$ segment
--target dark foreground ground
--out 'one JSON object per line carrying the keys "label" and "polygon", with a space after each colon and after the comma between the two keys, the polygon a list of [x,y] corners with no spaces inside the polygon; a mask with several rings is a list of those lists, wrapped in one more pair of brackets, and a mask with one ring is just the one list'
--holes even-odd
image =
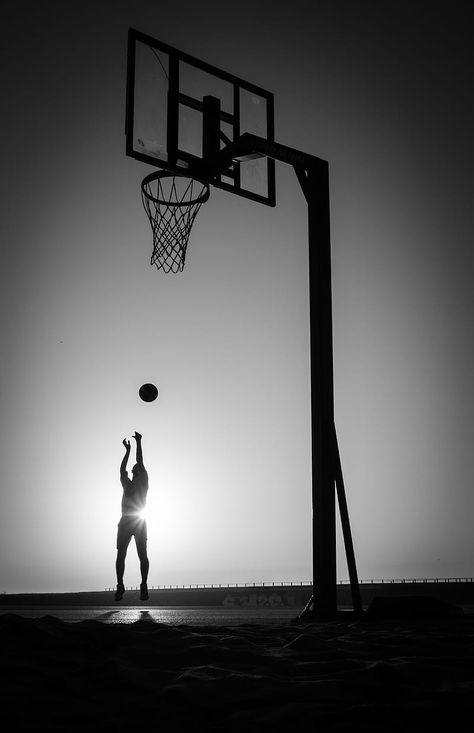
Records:
{"label": "dark foreground ground", "polygon": [[0,616],[1,676],[0,692],[2,716],[8,731],[130,731],[153,730],[192,731],[374,731],[430,731],[435,728],[456,731],[472,730],[474,707],[474,618],[471,614],[409,617],[345,617],[327,622],[287,623],[281,625],[241,624],[236,626],[172,625],[143,620],[127,624],[107,624],[94,620],[68,624],[49,614],[37,619],[6,613]]}

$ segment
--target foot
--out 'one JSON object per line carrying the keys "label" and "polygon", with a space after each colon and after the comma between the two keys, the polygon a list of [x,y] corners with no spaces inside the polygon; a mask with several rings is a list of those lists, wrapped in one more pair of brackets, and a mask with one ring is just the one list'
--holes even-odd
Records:
{"label": "foot", "polygon": [[125,588],[123,584],[117,584],[117,589],[115,593],[115,601],[119,601],[122,600],[125,590]]}
{"label": "foot", "polygon": [[147,583],[141,583],[140,588],[140,600],[148,600],[149,597]]}

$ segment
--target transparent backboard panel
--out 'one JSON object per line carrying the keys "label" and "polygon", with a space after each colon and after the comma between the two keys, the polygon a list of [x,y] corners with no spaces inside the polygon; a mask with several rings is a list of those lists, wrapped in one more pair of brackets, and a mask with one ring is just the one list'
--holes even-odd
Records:
{"label": "transparent backboard panel", "polygon": [[168,110],[169,60],[168,55],[138,41],[136,47],[133,124],[133,147],[136,152],[151,156],[165,162],[167,161],[167,120]]}
{"label": "transparent backboard panel", "polygon": [[179,92],[196,100],[201,100],[208,95],[216,97],[220,100],[222,111],[231,114],[233,113],[233,85],[229,82],[188,63],[180,61],[179,66]]}
{"label": "transparent backboard panel", "polygon": [[185,105],[179,104],[178,113],[178,149],[182,151],[198,158],[202,158],[202,128],[203,122],[201,113]]}
{"label": "transparent backboard panel", "polygon": [[240,170],[240,184],[243,189],[261,196],[265,196],[267,191],[268,171],[268,159],[264,157],[253,160],[240,162],[239,164]]}
{"label": "transparent backboard panel", "polygon": [[267,100],[263,97],[255,93],[244,89],[240,89],[239,97],[240,105],[240,120],[241,132],[248,132],[263,137],[267,137],[267,119],[268,115]]}
{"label": "transparent backboard panel", "polygon": [[[127,138],[127,154],[152,165],[176,172],[185,172],[196,177],[203,171],[204,98],[210,97],[219,100],[218,126],[221,150],[247,132],[267,140],[274,141],[273,114],[273,94],[131,29],[129,33],[126,134]],[[210,181],[216,186],[269,205],[275,205],[274,161],[254,155],[253,159],[236,161],[223,173]]]}

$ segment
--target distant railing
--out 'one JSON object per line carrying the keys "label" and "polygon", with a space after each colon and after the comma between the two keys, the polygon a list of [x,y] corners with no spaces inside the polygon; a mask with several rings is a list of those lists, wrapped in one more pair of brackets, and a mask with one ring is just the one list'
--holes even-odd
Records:
{"label": "distant railing", "polygon": [[[196,589],[200,590],[207,589],[222,589],[264,587],[312,587],[312,581],[282,581],[278,582],[246,583],[219,584],[215,583],[211,584],[194,584],[172,585],[163,585],[149,586],[149,590],[177,590]],[[362,585],[385,584],[410,584],[443,583],[470,583],[474,582],[474,577],[444,577],[440,578],[413,578],[391,579],[362,579],[358,581]],[[349,580],[339,580],[337,585],[349,585]],[[129,586],[126,590],[139,590],[139,586]],[[114,591],[116,587],[103,589],[106,591]]]}
{"label": "distant railing", "polygon": [[[291,581],[285,582],[281,582],[263,582],[259,583],[255,582],[249,583],[215,584],[202,584],[166,585],[148,586],[149,590],[198,589],[215,589],[250,588],[254,587],[258,588],[265,587],[274,587],[305,586],[312,586],[312,581]],[[140,586],[129,586],[127,590],[138,590]],[[105,588],[104,591],[114,591],[115,587],[111,588]]]}
{"label": "distant railing", "polygon": [[[469,583],[474,581],[474,577],[442,577],[440,578],[413,578],[391,579],[381,579],[359,580],[359,584],[404,584],[406,583],[411,584],[442,583]],[[349,581],[343,581],[346,583]]]}

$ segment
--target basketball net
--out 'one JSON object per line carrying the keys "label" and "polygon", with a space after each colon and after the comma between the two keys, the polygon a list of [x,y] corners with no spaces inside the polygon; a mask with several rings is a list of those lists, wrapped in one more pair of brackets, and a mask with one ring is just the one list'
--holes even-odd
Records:
{"label": "basketball net", "polygon": [[153,240],[153,251],[150,263],[166,273],[170,272],[177,273],[183,270],[185,262],[187,246],[192,226],[202,204],[208,200],[210,194],[209,185],[195,179],[162,171],[158,171],[149,175],[142,181],[141,188],[142,201],[152,228]]}

